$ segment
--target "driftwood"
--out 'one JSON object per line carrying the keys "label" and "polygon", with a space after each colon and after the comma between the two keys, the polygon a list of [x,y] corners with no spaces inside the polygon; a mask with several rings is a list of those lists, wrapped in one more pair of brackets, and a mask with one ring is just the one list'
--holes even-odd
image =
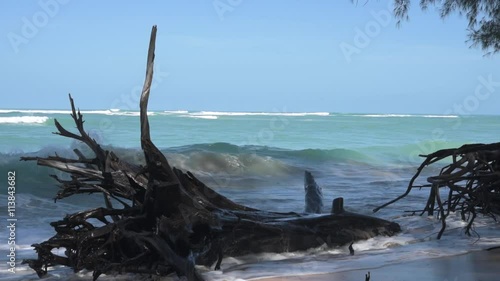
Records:
{"label": "driftwood", "polygon": [[[479,213],[492,217],[496,222],[496,216],[500,214],[500,142],[491,144],[470,144],[455,148],[440,150],[428,155],[420,155],[425,158],[410,181],[405,193],[375,209],[375,212],[407,196],[413,188],[421,188],[426,187],[430,188],[429,196],[426,204],[420,215],[427,214],[432,216],[436,211],[441,221],[442,227],[436,238],[440,239],[446,227],[446,219],[451,212],[459,211],[463,220],[468,222],[465,231],[470,236],[474,220]],[[443,167],[439,175],[428,177],[426,185],[416,185],[415,182],[424,168],[439,161],[451,159],[451,163]],[[448,188],[446,199],[441,199],[441,190],[444,186]]]}
{"label": "driftwood", "polygon": [[[297,213],[279,213],[262,211],[235,203],[205,185],[190,172],[184,172],[173,167],[151,140],[147,109],[153,72],[156,26],[152,30],[147,62],[146,78],[140,101],[141,145],[146,161],[146,166],[140,166],[120,160],[113,152],[105,150],[84,131],[83,118],[70,96],[72,114],[78,133],[69,132],[56,121],[57,134],[81,141],[87,145],[95,155],[89,159],[76,150],[77,160],[54,156],[44,158],[23,156],[22,160],[34,160],[39,165],[51,167],[70,174],[71,179],[67,180],[52,176],[61,185],[56,200],[82,193],[103,193],[105,207],[88,210],[70,215],[59,221],[51,223],[57,233],[45,242],[33,245],[39,258],[24,261],[41,276],[46,275],[48,266],[61,265],[71,267],[75,272],[84,269],[93,271],[94,281],[101,273],[124,272],[164,275],[174,272],[191,280],[202,280],[201,276],[195,269],[195,264],[210,266],[217,262],[216,269],[220,268],[222,257],[264,252],[280,252],[304,250],[326,244],[330,246],[342,245],[378,235],[392,235],[401,230],[398,224],[372,217],[343,212],[342,200],[337,203],[335,214],[315,215],[311,216]],[[65,248],[64,256],[51,252],[57,248]]]}

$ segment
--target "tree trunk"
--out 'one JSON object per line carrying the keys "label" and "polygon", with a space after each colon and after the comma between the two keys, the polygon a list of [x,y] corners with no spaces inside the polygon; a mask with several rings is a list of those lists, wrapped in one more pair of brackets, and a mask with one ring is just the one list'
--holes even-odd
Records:
{"label": "tree trunk", "polygon": [[[140,166],[120,160],[113,152],[105,150],[84,131],[82,114],[75,109],[73,100],[70,95],[72,115],[79,134],[70,133],[55,120],[59,135],[83,141],[94,152],[95,158],[87,159],[77,150],[77,160],[53,156],[45,158],[23,156],[22,160],[36,160],[38,165],[51,167],[71,174],[71,180],[63,180],[53,176],[62,186],[55,199],[61,199],[75,194],[100,192],[104,194],[106,207],[88,210],[67,216],[62,220],[51,224],[57,233],[47,241],[33,245],[38,254],[38,259],[25,261],[42,277],[47,271],[47,266],[58,265],[68,266],[76,270],[86,269],[94,271],[94,281],[101,273],[118,272],[131,272],[164,275],[175,271],[179,275],[187,276],[189,280],[203,280],[195,269],[194,264],[210,266],[217,261],[218,268],[223,255],[234,256],[264,252],[280,252],[304,250],[322,245],[337,246],[379,235],[392,235],[401,230],[398,224],[372,217],[338,211],[334,214],[311,216],[295,213],[281,213],[262,211],[238,204],[209,188],[191,173],[172,168],[166,158],[151,140],[147,109],[153,72],[156,26],[153,26],[148,54],[146,77],[140,101],[141,145],[146,161],[146,167]],[[66,248],[64,257],[50,252],[55,248]],[[111,198],[123,205],[119,208],[113,206]],[[90,219],[98,219],[103,225],[91,224]]]}

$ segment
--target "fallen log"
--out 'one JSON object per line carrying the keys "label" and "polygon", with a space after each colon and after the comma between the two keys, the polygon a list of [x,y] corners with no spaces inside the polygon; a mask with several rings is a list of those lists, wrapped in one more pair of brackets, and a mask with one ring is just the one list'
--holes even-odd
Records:
{"label": "fallen log", "polygon": [[[75,272],[85,269],[93,271],[94,281],[103,273],[125,272],[164,275],[174,272],[191,280],[203,280],[202,276],[195,270],[195,264],[219,268],[223,256],[235,256],[264,252],[280,252],[304,250],[322,245],[337,246],[380,235],[393,235],[401,230],[398,224],[373,217],[344,212],[342,208],[337,208],[334,214],[314,215],[270,212],[259,210],[235,203],[207,186],[188,171],[184,172],[171,166],[166,158],[151,140],[147,108],[153,72],[156,26],[153,26],[148,53],[146,77],[140,101],[141,145],[146,161],[146,166],[140,166],[121,160],[111,151],[105,150],[85,132],[83,118],[70,95],[71,115],[79,133],[68,132],[56,119],[57,134],[81,141],[87,145],[94,154],[94,158],[87,158],[77,150],[75,159],[63,158],[58,156],[40,157],[21,157],[25,161],[36,161],[40,165],[54,168],[69,174],[72,179],[66,180],[53,176],[61,186],[56,199],[83,193],[103,193],[105,207],[88,210],[69,215],[59,221],[51,223],[57,233],[45,242],[33,245],[39,258],[24,261],[42,277],[46,274],[48,266],[61,265],[71,267]],[[65,248],[64,257],[51,251],[57,248]],[[114,206],[118,201],[120,208]]]}

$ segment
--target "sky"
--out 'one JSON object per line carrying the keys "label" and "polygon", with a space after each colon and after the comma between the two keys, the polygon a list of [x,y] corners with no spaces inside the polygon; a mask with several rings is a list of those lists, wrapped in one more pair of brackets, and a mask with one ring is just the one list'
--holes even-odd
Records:
{"label": "sky", "polygon": [[433,6],[426,12],[421,11],[416,0],[410,10],[410,20],[398,27],[392,15],[392,1],[376,0],[354,4],[347,0],[300,1],[296,0],[203,0],[137,1],[88,1],[54,0],[24,1],[0,1],[0,109],[70,109],[67,96],[70,92],[80,109],[107,109],[138,110],[138,100],[144,81],[148,44],[152,25],[158,25],[155,78],[149,104],[150,110],[183,110],[291,112],[390,113],[471,114],[500,114],[500,55],[486,56],[483,50],[468,47],[466,19],[457,14],[442,20]]}

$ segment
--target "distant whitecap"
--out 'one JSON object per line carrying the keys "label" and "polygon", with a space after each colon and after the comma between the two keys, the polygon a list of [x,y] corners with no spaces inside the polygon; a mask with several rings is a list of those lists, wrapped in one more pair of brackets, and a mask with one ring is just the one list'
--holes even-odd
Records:
{"label": "distant whitecap", "polygon": [[190,114],[198,116],[202,115],[213,116],[293,116],[291,117],[298,116],[327,116],[331,113],[327,112],[235,112],[213,111],[200,111],[198,112],[194,112]]}
{"label": "distant whitecap", "polygon": [[213,119],[218,119],[218,117],[214,115],[186,115],[186,117],[194,118],[205,119],[210,119],[215,120]]}
{"label": "distant whitecap", "polygon": [[163,111],[164,114],[186,114],[189,112],[186,110],[175,110],[171,111]]}
{"label": "distant whitecap", "polygon": [[0,124],[42,124],[46,122],[49,118],[50,117],[42,116],[14,116],[10,117],[0,117]]}

